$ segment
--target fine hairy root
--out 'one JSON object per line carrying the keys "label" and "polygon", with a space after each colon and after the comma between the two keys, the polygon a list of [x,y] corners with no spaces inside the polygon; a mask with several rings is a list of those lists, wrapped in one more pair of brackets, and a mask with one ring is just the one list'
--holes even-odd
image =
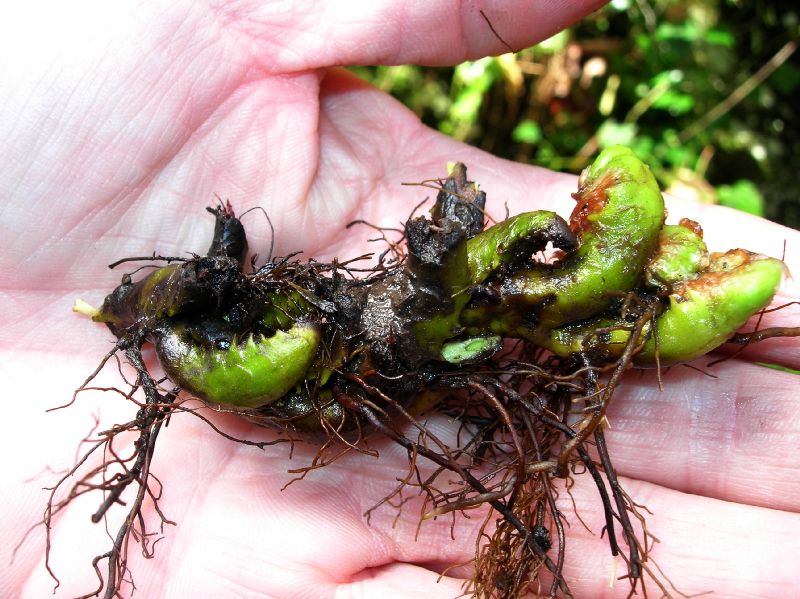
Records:
{"label": "fine hairy root", "polygon": [[[366,437],[381,435],[407,450],[408,468],[395,489],[372,509],[402,508],[408,490],[424,497],[423,519],[452,517],[489,507],[476,547],[474,576],[464,591],[477,597],[573,596],[563,573],[570,545],[566,532],[570,518],[557,503],[578,476],[589,476],[595,484],[610,552],[625,561],[630,593],[647,593],[647,583],[656,585],[663,596],[680,596],[650,557],[655,536],[647,529],[644,507],[636,504],[619,483],[605,442],[605,414],[626,370],[687,362],[727,342],[750,344],[766,338],[799,335],[796,326],[737,334],[747,319],[770,304],[785,271],[783,262],[741,250],[709,254],[697,222],[666,225],[663,199],[650,171],[625,147],[606,149],[580,179],[575,209],[568,222],[550,211],[527,212],[485,228],[485,193],[466,177],[466,166],[456,163],[446,179],[423,182],[439,190],[430,217],[409,218],[398,239],[375,226],[387,247],[370,267],[359,266],[365,257],[328,263],[271,257],[264,265],[246,264],[247,243],[244,229],[228,203],[209,210],[215,217],[215,232],[207,255],[188,258],[148,257],[162,264],[137,281],[127,274],[98,309],[76,302],[76,310],[106,324],[118,341],[76,394],[89,388],[102,367],[123,357],[137,374],[119,394],[138,406],[134,420],[94,434],[83,457],[53,488],[43,519],[49,543],[53,518],[78,496],[99,491],[100,505],[92,520],[101,522],[111,508],[123,503],[127,515],[112,538],[112,548],[93,560],[99,586],[84,596],[116,597],[132,578],[127,566],[131,539],[150,557],[168,519],[158,507],[162,487],[151,469],[157,438],[173,413],[185,412],[205,420],[219,435],[261,448],[268,444],[228,436],[196,408],[185,407],[181,397],[194,395],[208,407],[284,431],[275,443],[303,440],[317,444],[317,458],[295,473],[301,478],[352,450],[371,454]],[[435,409],[460,423],[456,442],[445,442],[424,424],[422,415]],[[141,357],[144,344],[152,344],[166,378],[156,380]],[[131,454],[120,455],[118,437],[136,437]],[[145,521],[144,503],[155,506],[159,531]],[[536,258],[549,246],[557,251],[553,261]]]}

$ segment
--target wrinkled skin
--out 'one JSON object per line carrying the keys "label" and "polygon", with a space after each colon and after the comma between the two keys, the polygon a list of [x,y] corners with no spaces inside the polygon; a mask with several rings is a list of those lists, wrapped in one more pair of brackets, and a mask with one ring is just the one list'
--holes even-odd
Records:
{"label": "wrinkled skin", "polygon": [[[129,419],[134,408],[114,394],[86,394],[73,409],[47,414],[43,410],[66,401],[109,346],[108,332],[68,312],[75,296],[101,299],[121,275],[104,269],[106,261],[150,248],[166,254],[206,249],[209,221],[200,214],[216,193],[234,202],[238,213],[256,204],[266,207],[276,228],[276,255],[301,249],[316,257],[358,255],[371,232],[343,229],[353,217],[391,226],[405,219],[421,192],[398,184],[439,174],[447,160],[462,160],[495,200],[507,199],[512,214],[538,208],[569,213],[576,178],[501,161],[427,130],[400,104],[328,65],[418,62],[441,65],[504,51],[471,3],[387,3],[367,3],[352,15],[346,3],[322,10],[317,3],[294,3],[292,14],[264,2],[199,5],[192,3],[98,3],[93,7],[52,2],[3,18],[3,84],[0,235],[7,245],[0,259],[0,365],[5,412],[0,431],[4,475],[0,479],[0,559],[4,565],[23,530],[39,518],[53,474],[42,469],[71,466],[77,441],[92,425],[91,413],[100,412],[103,424]],[[259,451],[225,441],[194,418],[175,417],[160,439],[154,468],[167,489],[161,505],[178,524],[157,547],[156,560],[144,560],[132,549],[131,565],[141,597],[455,597],[467,569],[452,570],[437,584],[439,570],[471,558],[478,518],[457,521],[453,543],[448,518],[426,523],[414,542],[418,511],[410,504],[394,529],[392,509],[378,509],[369,527],[361,513],[390,490],[405,471],[406,454],[377,440],[381,461],[353,454],[281,492],[289,469],[308,464],[314,451],[299,444],[290,462],[284,445]],[[665,373],[666,392],[657,392],[654,373],[631,375],[609,409],[611,454],[627,491],[653,511],[648,527],[663,540],[652,555],[685,593],[715,590],[718,597],[784,597],[800,595],[800,573],[786,565],[800,563],[800,405],[797,376],[757,367],[753,360],[769,360],[800,369],[798,340],[768,341],[714,369],[715,379],[683,367]],[[583,476],[574,491],[583,518],[597,534],[591,535],[573,519],[565,575],[576,597],[626,596],[626,582],[609,589],[611,562],[592,483]],[[742,214],[672,202],[669,212],[702,222],[710,248],[743,247],[780,257],[786,239],[788,268],[800,273],[800,234]],[[109,546],[101,526],[88,522],[97,499],[74,502],[56,524],[52,561],[64,584],[54,597],[70,597],[95,588],[90,558]],[[515,48],[532,44],[593,8],[598,3],[524,1],[506,12],[485,8],[495,27]],[[52,582],[43,567],[43,534],[38,529],[0,575],[0,597],[51,597]],[[269,247],[268,227],[253,213],[247,222],[251,249],[265,255]],[[263,439],[274,434],[223,418],[214,419],[233,433]],[[765,324],[797,323],[799,310],[765,317]],[[774,303],[798,299],[798,284],[788,281]],[[431,425],[447,441],[453,424],[436,416]],[[118,382],[112,366],[102,383]]]}

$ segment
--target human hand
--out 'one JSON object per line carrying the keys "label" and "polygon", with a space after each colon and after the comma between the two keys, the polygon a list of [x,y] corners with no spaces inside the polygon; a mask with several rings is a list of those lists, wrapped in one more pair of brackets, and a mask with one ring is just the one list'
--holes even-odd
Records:
{"label": "human hand", "polygon": [[[501,217],[503,200],[513,212],[543,208],[569,213],[575,178],[505,162],[431,132],[395,101],[332,65],[402,63],[450,64],[505,50],[475,7],[430,2],[407,6],[389,2],[325,6],[241,2],[199,6],[194,3],[20,7],[1,38],[6,61],[0,129],[3,133],[2,226],[8,247],[0,259],[4,323],[0,330],[4,397],[11,407],[0,440],[6,463],[1,489],[3,561],[28,526],[39,519],[47,496],[39,489],[58,477],[41,469],[70,467],[78,440],[89,430],[98,411],[103,424],[129,420],[133,407],[113,394],[85,394],[72,409],[46,414],[43,410],[64,403],[109,347],[109,332],[68,312],[76,296],[99,301],[120,279],[103,265],[121,256],[205,250],[211,223],[202,210],[218,192],[239,211],[263,205],[276,228],[276,255],[303,249],[309,257],[348,257],[374,249],[344,225],[355,218],[396,226],[420,199],[420,190],[398,184],[441,175],[446,161],[461,160],[490,196],[490,211]],[[263,452],[224,441],[196,419],[176,416],[160,438],[154,470],[166,487],[161,506],[179,526],[167,528],[154,560],[142,560],[133,549],[130,564],[140,596],[326,596],[338,593],[379,597],[456,596],[467,567],[451,571],[437,583],[438,571],[471,558],[480,518],[458,521],[453,542],[447,517],[424,523],[415,541],[418,513],[411,502],[393,527],[394,510],[381,507],[368,525],[362,513],[392,489],[406,470],[406,453],[377,439],[380,461],[353,453],[282,491],[290,469],[309,465],[316,449],[298,444],[290,461],[284,445]],[[653,391],[652,376],[632,377],[611,408],[610,451],[630,493],[654,511],[648,527],[664,541],[652,554],[682,591],[715,590],[719,596],[792,596],[800,582],[787,564],[799,561],[800,458],[795,453],[800,432],[796,377],[750,364],[755,358],[800,367],[797,342],[760,346],[714,370],[717,380],[686,369],[669,371],[664,394]],[[67,508],[55,525],[51,563],[63,582],[55,596],[71,597],[92,590],[96,582],[90,559],[111,545],[102,526],[88,522],[100,499],[88,495]],[[580,482],[573,492],[594,537],[572,522],[565,575],[577,596],[625,595],[626,582],[608,591],[611,560],[596,511],[596,491]],[[742,246],[776,256],[800,243],[798,233],[726,210],[671,204],[671,213],[703,222],[711,249]],[[521,48],[556,31],[599,3],[521,2],[483,10],[509,45]],[[43,565],[43,532],[40,527],[21,548],[0,582],[0,596],[49,596],[53,584]],[[252,249],[265,255],[271,239],[254,212],[246,222]],[[225,430],[248,438],[271,439],[274,433],[218,417]],[[445,439],[454,426],[440,415],[430,423]],[[779,303],[799,294],[788,284]],[[772,321],[797,317],[788,310]],[[103,381],[119,379],[111,367]]]}

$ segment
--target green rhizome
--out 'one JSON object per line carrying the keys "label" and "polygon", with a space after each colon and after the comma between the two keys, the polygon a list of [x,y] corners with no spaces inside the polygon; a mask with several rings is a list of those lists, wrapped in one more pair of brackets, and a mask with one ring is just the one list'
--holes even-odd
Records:
{"label": "green rhizome", "polygon": [[[207,255],[169,259],[136,282],[128,274],[97,310],[76,302],[76,309],[107,325],[118,340],[103,364],[120,351],[139,374],[131,392],[144,394],[135,419],[118,429],[139,432],[136,454],[127,460],[110,459],[105,468],[123,467],[128,475],[96,482],[97,470],[85,475],[65,500],[49,504],[49,514],[57,513],[89,483],[106,493],[94,520],[100,520],[130,486],[140,489],[106,559],[105,597],[115,596],[128,568],[122,541],[135,537],[145,489],[152,493],[148,470],[160,429],[173,413],[182,411],[187,396],[260,424],[300,433],[320,449],[311,471],[349,450],[369,451],[368,437],[379,434],[409,451],[409,474],[384,501],[390,502],[412,483],[426,496],[426,519],[487,505],[497,514],[496,526],[479,540],[470,591],[479,596],[517,597],[546,574],[552,582],[551,594],[571,595],[562,571],[566,542],[551,543],[552,535],[564,539],[565,517],[554,509],[555,482],[588,473],[597,485],[611,553],[627,552],[628,577],[633,592],[643,586],[643,576],[660,577],[649,561],[650,534],[631,525],[643,512],[620,488],[602,435],[606,409],[626,370],[686,363],[732,340],[740,343],[800,334],[796,327],[737,334],[748,319],[770,305],[785,273],[783,262],[739,249],[709,254],[698,223],[665,224],[664,200],[651,172],[628,148],[617,146],[605,150],[581,176],[569,220],[549,211],[530,211],[485,227],[486,193],[466,177],[466,166],[455,163],[440,187],[430,215],[407,219],[403,243],[392,244],[368,273],[350,271],[347,261],[321,262],[276,257],[247,273],[245,231],[229,204],[211,210],[217,223]],[[459,422],[458,445],[448,446],[427,430],[421,415],[438,410]],[[152,343],[167,379],[158,381],[147,368],[141,351]],[[436,467],[434,476],[419,475],[418,459]],[[589,456],[590,442],[601,461]],[[95,372],[78,391],[88,388]]]}

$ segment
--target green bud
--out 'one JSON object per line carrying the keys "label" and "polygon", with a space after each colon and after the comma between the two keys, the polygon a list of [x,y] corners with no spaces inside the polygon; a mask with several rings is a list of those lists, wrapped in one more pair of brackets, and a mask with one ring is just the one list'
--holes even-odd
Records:
{"label": "green bud", "polygon": [[[709,268],[694,279],[679,284],[670,296],[667,308],[656,319],[656,331],[648,324],[642,332],[646,339],[644,347],[634,358],[634,364],[639,367],[666,366],[690,361],[716,349],[728,339],[754,314],[768,305],[776,293],[785,271],[785,265],[779,260],[757,256],[743,250],[732,250],[724,254],[712,255]],[[589,353],[596,360],[612,361],[620,357],[628,342],[632,324],[620,318],[597,317],[586,321],[570,324],[553,330],[540,344],[562,357],[583,352]]]}
{"label": "green bud", "polygon": [[188,392],[207,402],[241,407],[254,408],[270,404],[281,397],[304,379],[315,357],[320,340],[320,333],[317,325],[297,322],[287,331],[278,331],[270,337],[256,339],[251,335],[242,343],[235,343],[225,350],[212,349],[193,342],[180,325],[171,326],[161,331],[156,337],[156,348],[159,359],[171,380]]}
{"label": "green bud", "polygon": [[[693,278],[699,272],[708,267],[709,263],[708,251],[701,235],[697,233],[698,226],[690,221],[684,220],[681,225],[665,225],[659,235],[658,247],[645,269],[645,281],[648,286],[662,289],[669,292],[674,284]],[[688,226],[690,223],[696,226]]]}
{"label": "green bud", "polygon": [[[770,258],[757,257],[744,250],[732,250],[724,254],[713,255],[710,269],[699,277],[680,286],[669,298],[669,308],[657,319],[658,361],[664,365],[690,361],[715,349],[730,337],[754,314],[768,305],[779,287],[785,268],[783,262]],[[645,348],[636,358],[637,365],[656,365],[656,339],[651,336]]]}
{"label": "green bud", "polygon": [[489,337],[471,337],[466,339],[445,343],[442,347],[441,353],[444,360],[453,364],[467,364],[482,361],[486,359],[498,351],[502,346],[502,338],[499,336],[491,336]]}

